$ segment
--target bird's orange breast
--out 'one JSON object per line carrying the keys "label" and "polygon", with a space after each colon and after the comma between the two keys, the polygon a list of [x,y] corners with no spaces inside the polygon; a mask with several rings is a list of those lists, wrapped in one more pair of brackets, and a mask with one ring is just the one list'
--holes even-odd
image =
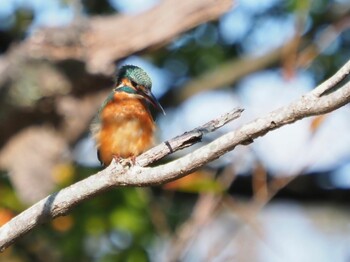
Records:
{"label": "bird's orange breast", "polygon": [[98,142],[99,158],[104,165],[108,165],[114,156],[125,158],[136,156],[140,154],[152,146],[154,138],[155,125],[147,106],[142,100],[123,93],[116,93],[113,98],[100,113],[100,129],[96,136]]}

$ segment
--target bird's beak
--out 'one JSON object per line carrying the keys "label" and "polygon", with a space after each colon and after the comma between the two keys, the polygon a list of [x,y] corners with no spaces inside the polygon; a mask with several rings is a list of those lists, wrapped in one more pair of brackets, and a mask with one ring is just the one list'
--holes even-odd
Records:
{"label": "bird's beak", "polygon": [[156,98],[154,96],[151,91],[147,90],[148,91],[144,92],[145,97],[156,109],[160,111],[165,115],[166,115],[166,114],[163,108]]}

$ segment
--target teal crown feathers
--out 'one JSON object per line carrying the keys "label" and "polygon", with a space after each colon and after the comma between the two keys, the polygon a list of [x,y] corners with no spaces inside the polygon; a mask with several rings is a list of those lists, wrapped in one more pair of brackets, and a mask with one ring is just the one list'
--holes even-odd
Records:
{"label": "teal crown feathers", "polygon": [[123,78],[127,78],[139,85],[143,86],[148,89],[151,90],[152,86],[152,82],[151,79],[148,75],[144,70],[137,66],[131,65],[126,65],[121,67],[118,74],[117,83],[120,83]]}

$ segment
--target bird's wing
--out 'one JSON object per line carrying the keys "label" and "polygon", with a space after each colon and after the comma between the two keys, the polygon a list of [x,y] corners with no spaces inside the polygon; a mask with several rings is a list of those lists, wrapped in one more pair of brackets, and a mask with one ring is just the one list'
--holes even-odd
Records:
{"label": "bird's wing", "polygon": [[103,165],[103,162],[101,161],[99,149],[98,148],[100,147],[99,140],[99,135],[101,128],[101,121],[100,116],[101,112],[106,105],[113,100],[114,96],[114,92],[111,92],[111,93],[105,100],[102,104],[98,111],[98,112],[95,117],[94,117],[90,126],[90,130],[91,134],[95,141],[97,149],[97,156],[101,164]]}
{"label": "bird's wing", "polygon": [[114,92],[111,92],[109,95],[102,104],[98,111],[98,112],[95,117],[94,117],[90,126],[90,131],[92,135],[92,136],[95,140],[97,145],[95,146],[99,147],[98,143],[99,143],[98,135],[100,131],[101,127],[101,121],[100,117],[101,111],[105,108],[107,104],[113,100],[114,96]]}

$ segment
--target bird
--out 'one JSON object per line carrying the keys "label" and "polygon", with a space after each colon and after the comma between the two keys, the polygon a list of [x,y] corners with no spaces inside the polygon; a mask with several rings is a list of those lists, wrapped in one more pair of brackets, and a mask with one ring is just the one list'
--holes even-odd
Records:
{"label": "bird", "polygon": [[114,158],[118,161],[125,159],[131,159],[134,164],[136,157],[148,149],[153,145],[156,126],[150,111],[149,104],[166,115],[164,109],[152,93],[152,83],[151,79],[143,69],[134,65],[123,65],[120,69],[117,75],[116,82],[113,89],[101,106],[91,125],[91,133],[95,140],[97,149],[97,155],[99,160],[103,166],[108,166]]}

